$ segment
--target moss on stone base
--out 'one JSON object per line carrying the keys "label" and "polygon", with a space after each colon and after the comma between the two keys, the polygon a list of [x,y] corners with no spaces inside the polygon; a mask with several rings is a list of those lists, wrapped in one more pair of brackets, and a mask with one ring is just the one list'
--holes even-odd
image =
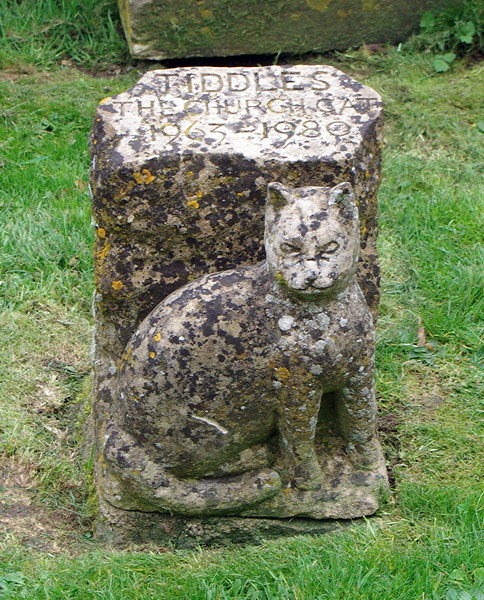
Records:
{"label": "moss on stone base", "polygon": [[296,518],[292,519],[247,518],[231,517],[184,517],[165,514],[119,510],[101,499],[101,515],[98,520],[96,533],[99,539],[118,548],[135,544],[153,544],[172,547],[176,549],[186,549],[201,546],[225,546],[229,544],[258,544],[266,540],[297,535],[321,535],[335,531],[351,523],[351,521],[317,520]]}

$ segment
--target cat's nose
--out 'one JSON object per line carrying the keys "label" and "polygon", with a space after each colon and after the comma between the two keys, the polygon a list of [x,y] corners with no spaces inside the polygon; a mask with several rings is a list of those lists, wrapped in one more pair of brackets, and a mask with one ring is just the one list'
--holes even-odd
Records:
{"label": "cat's nose", "polygon": [[318,277],[317,263],[316,259],[309,259],[305,262],[307,263],[308,271],[306,275],[306,281],[308,284],[312,284]]}

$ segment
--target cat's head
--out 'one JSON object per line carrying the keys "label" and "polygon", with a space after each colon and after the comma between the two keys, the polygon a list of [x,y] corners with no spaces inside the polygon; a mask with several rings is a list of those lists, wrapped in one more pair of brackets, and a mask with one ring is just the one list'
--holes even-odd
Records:
{"label": "cat's head", "polygon": [[273,272],[277,281],[294,293],[312,299],[328,295],[333,295],[344,289],[356,272],[360,245],[358,219],[358,211],[354,200],[352,188],[349,183],[342,183],[332,188],[308,187],[291,189],[279,183],[271,183],[268,187],[268,193],[266,209],[265,245],[268,268]]}

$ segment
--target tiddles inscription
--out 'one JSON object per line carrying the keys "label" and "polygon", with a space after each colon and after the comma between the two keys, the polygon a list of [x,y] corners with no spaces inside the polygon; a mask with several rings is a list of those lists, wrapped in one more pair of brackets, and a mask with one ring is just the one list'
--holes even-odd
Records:
{"label": "tiddles inscription", "polygon": [[282,148],[296,141],[305,145],[315,138],[327,139],[343,138],[351,134],[353,127],[357,128],[362,118],[379,108],[379,100],[348,87],[341,95],[341,86],[336,90],[331,74],[326,71],[307,73],[291,70],[277,72],[227,72],[223,73],[205,72],[191,72],[181,75],[176,73],[156,72],[152,84],[137,91],[139,97],[127,100],[119,98],[106,99],[105,110],[118,116],[119,135],[129,137],[134,135],[145,139],[148,144],[160,144],[170,150],[182,144],[189,148],[207,147],[214,148],[232,140],[245,140],[250,143],[268,141],[276,148]]}

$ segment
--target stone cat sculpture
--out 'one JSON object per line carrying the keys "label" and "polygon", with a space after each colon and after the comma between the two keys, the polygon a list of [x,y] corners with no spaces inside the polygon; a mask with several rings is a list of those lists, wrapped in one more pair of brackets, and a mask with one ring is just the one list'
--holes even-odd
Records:
{"label": "stone cat sculpture", "polygon": [[[385,469],[375,427],[376,410],[373,380],[374,328],[368,308],[355,278],[359,252],[358,213],[351,186],[345,182],[332,188],[310,187],[293,189],[272,182],[267,194],[265,246],[267,258],[264,263],[205,276],[173,292],[150,313],[129,341],[118,368],[116,398],[106,432],[103,494],[114,506],[187,515],[235,514],[265,516],[353,517],[374,512],[378,501],[366,492],[385,482]],[[325,429],[327,420],[332,422],[331,431]]]}

